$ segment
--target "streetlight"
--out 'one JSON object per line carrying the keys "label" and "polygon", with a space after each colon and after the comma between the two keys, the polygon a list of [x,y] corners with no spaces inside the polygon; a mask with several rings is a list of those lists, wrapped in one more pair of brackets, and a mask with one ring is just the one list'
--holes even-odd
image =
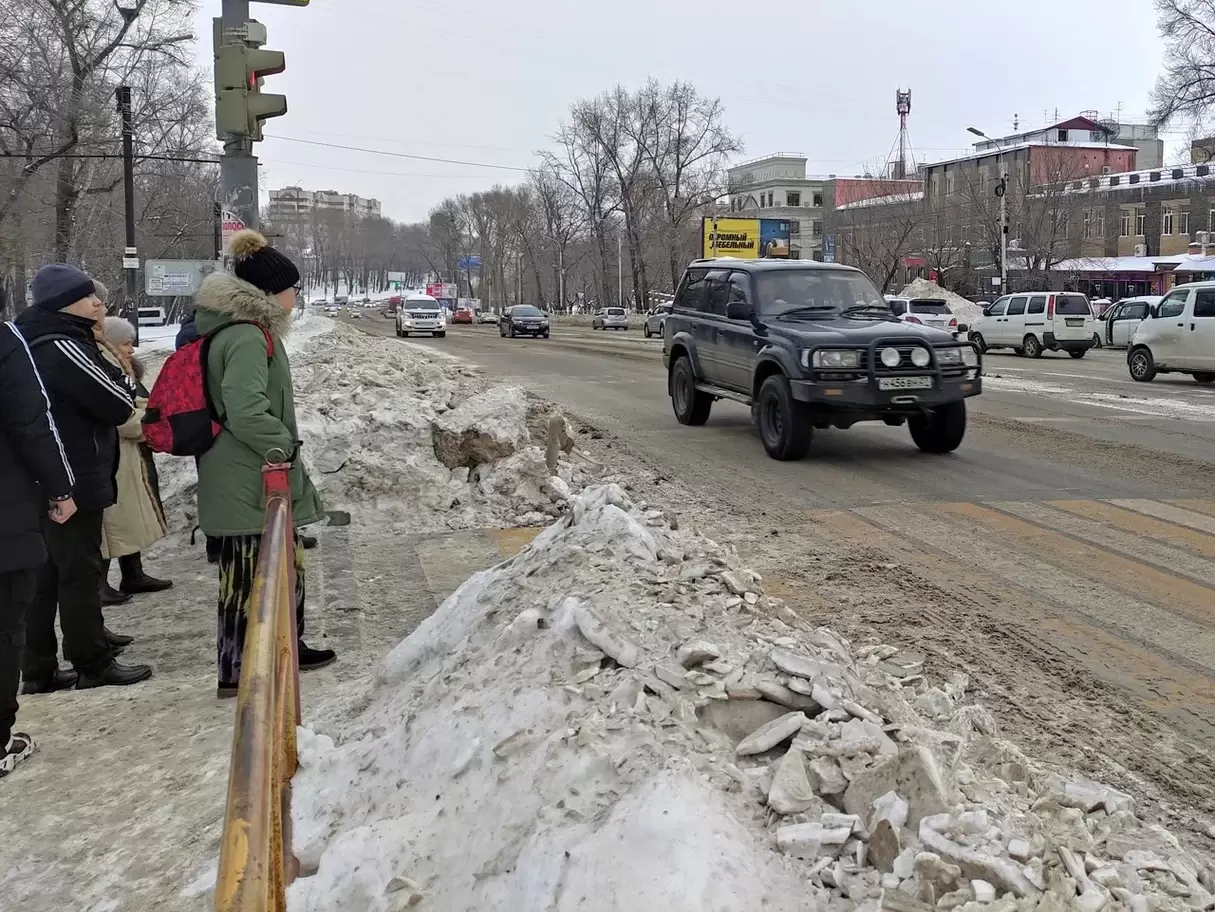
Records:
{"label": "streetlight", "polygon": [[1000,203],[1001,245],[1001,265],[1000,294],[1006,294],[1008,290],[1007,281],[1007,251],[1008,229],[1007,201],[1006,197],[1008,180],[1008,174],[1002,167],[1004,147],[1001,141],[988,136],[976,127],[971,126],[966,129],[970,133],[995,144],[999,150],[997,160],[1001,173],[1000,180],[997,184],[994,191]]}

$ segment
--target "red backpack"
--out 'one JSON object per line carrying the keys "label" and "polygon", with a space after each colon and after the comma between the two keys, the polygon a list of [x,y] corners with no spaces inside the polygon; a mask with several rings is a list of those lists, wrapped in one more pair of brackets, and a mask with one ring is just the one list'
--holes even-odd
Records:
{"label": "red backpack", "polygon": [[267,328],[253,321],[234,321],[184,345],[166,359],[150,393],[142,425],[145,440],[154,451],[179,456],[200,456],[210,448],[223,428],[209,394],[206,373],[210,343],[217,334],[230,326],[245,324],[258,326],[265,338],[268,362],[274,355],[274,342]]}

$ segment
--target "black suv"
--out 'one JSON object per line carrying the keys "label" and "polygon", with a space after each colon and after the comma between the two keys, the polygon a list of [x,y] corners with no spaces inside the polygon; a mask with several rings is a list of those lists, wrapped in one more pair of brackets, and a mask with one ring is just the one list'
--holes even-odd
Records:
{"label": "black suv", "polygon": [[718,258],[694,261],[685,272],[667,320],[664,349],[669,391],[677,421],[688,426],[705,424],[714,401],[725,397],[749,405],[767,454],[781,460],[799,459],[808,452],[814,428],[847,428],[859,421],[880,420],[895,427],[907,423],[914,442],[924,452],[945,453],[957,449],[965,433],[966,417],[965,398],[981,393],[981,355],[969,341],[955,341],[948,332],[898,321],[870,280],[859,269],[810,261],[750,260]]}

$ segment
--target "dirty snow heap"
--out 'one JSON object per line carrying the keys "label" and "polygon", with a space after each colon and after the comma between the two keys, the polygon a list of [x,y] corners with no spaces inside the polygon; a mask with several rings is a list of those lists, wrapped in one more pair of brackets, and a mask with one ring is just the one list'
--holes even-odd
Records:
{"label": "dirty snow heap", "polygon": [[[1211,860],[1192,856],[1164,829],[1140,821],[1131,795],[1037,764],[1000,736],[991,714],[966,699],[967,680],[960,674],[939,686],[926,679],[918,659],[877,643],[855,649],[825,628],[811,629],[722,548],[606,484],[572,497],[567,514],[513,559],[471,578],[387,658],[367,693],[323,734],[302,729],[295,795],[295,847],[304,872],[289,890],[292,912],[431,910],[742,912],[842,909],[1134,910],[1212,909]],[[494,433],[467,434],[455,420],[442,426],[444,453],[498,447]]]}

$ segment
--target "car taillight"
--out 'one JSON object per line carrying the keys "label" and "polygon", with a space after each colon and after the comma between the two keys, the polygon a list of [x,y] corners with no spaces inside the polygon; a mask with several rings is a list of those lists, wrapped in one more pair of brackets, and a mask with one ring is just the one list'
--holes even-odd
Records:
{"label": "car taillight", "polygon": [[1055,300],[1053,295],[1048,297],[1047,316],[1047,320],[1053,320],[1054,314]]}
{"label": "car taillight", "polygon": [[952,327],[956,327],[958,325],[958,321],[956,318],[952,318],[954,319],[951,319],[948,325]]}
{"label": "car taillight", "polygon": [[922,321],[916,316],[908,315],[906,318],[906,322],[922,325]]}

